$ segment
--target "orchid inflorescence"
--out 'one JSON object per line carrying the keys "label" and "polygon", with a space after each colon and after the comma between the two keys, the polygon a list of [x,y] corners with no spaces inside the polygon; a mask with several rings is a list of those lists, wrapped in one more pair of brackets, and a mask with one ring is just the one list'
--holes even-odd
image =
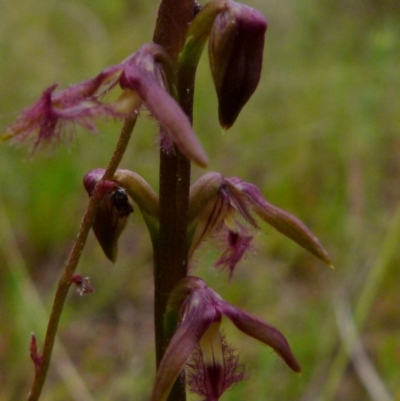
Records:
{"label": "orchid inflorescence", "polygon": [[[190,120],[181,107],[177,87],[177,74],[195,73],[200,56],[208,38],[211,71],[218,98],[220,124],[225,129],[230,128],[256,88],[260,78],[267,21],[261,13],[242,4],[229,0],[212,0],[197,12],[186,33],[186,39],[176,64],[162,45],[154,43],[145,44],[136,52],[120,63],[105,69],[93,78],[59,91],[55,84],[45,89],[37,102],[23,111],[21,116],[10,126],[0,139],[32,140],[35,148],[43,142],[52,142],[78,125],[95,132],[97,117],[120,119],[135,118],[143,107],[160,123],[161,149],[172,157],[178,153],[202,167],[207,166],[208,158],[192,128]],[[225,301],[200,278],[187,275],[173,285],[163,316],[166,333],[173,333],[160,361],[151,397],[152,401],[167,400],[174,383],[185,376],[189,389],[210,401],[217,401],[226,390],[246,376],[244,368],[239,362],[239,356],[228,343],[220,327],[223,318],[227,318],[242,332],[271,347],[293,371],[300,372],[301,368],[283,334],[271,325]],[[224,245],[215,267],[227,269],[231,279],[237,265],[251,246],[255,230],[259,229],[259,221],[264,221],[330,266],[330,258],[315,236],[298,218],[267,202],[257,187],[236,177],[229,178],[218,172],[209,172],[192,184],[188,196],[188,216],[185,234],[187,250],[187,265],[192,266],[193,255],[205,241],[211,239]],[[143,215],[154,248],[160,247],[160,198],[144,178],[131,170],[117,169],[109,179],[104,179],[105,169],[97,168],[86,174],[84,184],[89,196],[100,192],[100,201],[91,226],[107,258],[113,262],[117,261],[117,243],[134,209],[130,202],[134,202]],[[70,282],[75,283],[80,294],[94,292],[89,280],[75,273]],[[40,359],[37,355],[36,336],[31,352],[36,368],[40,368]],[[120,91],[118,99],[108,103],[106,94],[111,91]]]}

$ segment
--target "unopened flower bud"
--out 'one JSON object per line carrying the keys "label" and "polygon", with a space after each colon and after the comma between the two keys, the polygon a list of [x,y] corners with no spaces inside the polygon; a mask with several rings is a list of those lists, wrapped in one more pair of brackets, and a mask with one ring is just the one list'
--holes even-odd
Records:
{"label": "unopened flower bud", "polygon": [[218,97],[219,109],[219,120],[222,127],[226,130],[233,125],[241,110],[247,102],[257,87],[261,75],[264,41],[265,34],[267,27],[267,22],[264,16],[259,12],[242,4],[228,1],[227,8],[216,17],[209,39],[209,56],[211,70]]}
{"label": "unopened flower bud", "polygon": [[30,348],[30,357],[32,361],[34,364],[36,374],[40,370],[42,362],[42,356],[43,355],[39,354],[37,340],[36,336],[33,332],[31,335]]}

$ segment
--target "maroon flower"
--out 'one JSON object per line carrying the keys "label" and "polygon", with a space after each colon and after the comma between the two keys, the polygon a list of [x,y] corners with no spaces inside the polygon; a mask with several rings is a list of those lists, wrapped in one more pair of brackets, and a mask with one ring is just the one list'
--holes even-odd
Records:
{"label": "maroon flower", "polygon": [[[0,137],[0,141],[11,138],[26,139],[32,137],[33,132],[38,134],[33,136],[35,148],[42,142],[49,142],[60,137],[65,131],[67,126],[78,124],[91,131],[96,131],[95,118],[100,117],[110,117],[121,119],[137,114],[143,102],[146,107],[159,122],[165,132],[175,143],[184,155],[201,166],[206,166],[208,162],[207,156],[194,133],[189,120],[174,98],[176,90],[170,59],[163,48],[155,44],[148,44],[143,46],[123,62],[105,69],[94,78],[72,86],[59,92],[55,92],[57,85],[53,85],[46,89],[38,101],[23,111],[21,116],[7,128],[6,132]],[[103,100],[103,96],[118,84],[122,91],[120,96],[115,102],[107,103]]]}
{"label": "maroon flower", "polygon": [[[220,324],[223,316],[227,317],[239,330],[271,347],[286,363],[294,372],[300,372],[301,368],[293,354],[287,341],[283,335],[278,329],[250,314],[239,309],[225,301],[199,278],[195,277],[186,277],[171,294],[167,310],[166,320],[169,314],[175,315],[178,310],[180,317],[180,323],[167,348],[159,366],[152,394],[152,401],[165,401],[175,381],[191,355],[195,353],[193,358],[189,362],[189,381],[198,393],[204,395],[208,401],[217,401],[225,390],[237,381],[243,378],[242,369],[238,364],[238,359],[232,356],[232,352],[226,345],[220,331]],[[198,374],[192,371],[200,368]]]}
{"label": "maroon flower", "polygon": [[96,130],[94,119],[98,116],[103,117],[123,117],[126,115],[119,111],[112,106],[101,102],[100,98],[108,90],[116,84],[123,69],[122,64],[106,69],[93,79],[74,85],[67,89],[55,92],[57,85],[53,85],[46,89],[36,103],[24,110],[19,118],[7,128],[6,132],[0,139],[3,140],[14,137],[20,140],[24,140],[30,137],[32,133],[37,132],[37,134],[34,138],[34,146],[36,147],[42,142],[50,142],[59,138],[66,128],[68,124],[79,124],[92,132]]}
{"label": "maroon flower", "polygon": [[112,181],[104,181],[100,182],[105,173],[104,169],[99,168],[93,170],[86,174],[83,181],[85,187],[90,197],[98,183],[103,198],[96,213],[95,219],[93,223],[93,230],[102,248],[106,255],[111,261],[115,262],[117,255],[117,246],[118,240],[127,222],[128,216],[134,210],[129,202],[129,198],[137,205],[142,214],[148,228],[149,233],[153,241],[157,241],[159,225],[159,203],[158,196],[146,181],[138,174],[128,170],[118,169],[115,173]]}
{"label": "maroon flower", "polygon": [[101,185],[102,199],[98,207],[95,218],[93,222],[93,230],[107,258],[113,262],[116,262],[118,247],[118,240],[124,229],[127,223],[128,217],[133,211],[133,207],[130,204],[126,192],[115,183],[111,181],[100,181],[104,173],[103,169],[96,169],[87,174],[84,178],[84,185],[90,197],[91,196],[97,184]]}
{"label": "maroon flower", "polygon": [[203,241],[213,236],[222,237],[225,249],[220,259],[216,262],[216,266],[228,268],[231,276],[236,265],[243,257],[250,246],[253,238],[252,230],[259,229],[254,214],[283,234],[291,239],[330,266],[332,266],[329,256],[318,240],[312,233],[299,219],[269,203],[265,200],[257,187],[251,183],[247,183],[236,177],[227,178],[218,173],[207,173],[191,186],[191,191],[189,213],[189,230],[190,246],[189,255],[191,256]]}

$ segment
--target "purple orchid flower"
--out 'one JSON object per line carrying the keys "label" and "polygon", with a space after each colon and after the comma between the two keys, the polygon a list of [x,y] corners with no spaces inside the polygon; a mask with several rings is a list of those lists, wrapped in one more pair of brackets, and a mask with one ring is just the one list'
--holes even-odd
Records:
{"label": "purple orchid flower", "polygon": [[[220,330],[220,324],[223,316],[227,317],[239,330],[269,346],[281,357],[290,368],[296,372],[300,372],[301,368],[293,354],[286,339],[278,329],[250,314],[241,310],[225,301],[199,278],[189,276],[182,280],[171,294],[167,311],[166,320],[169,313],[174,314],[179,313],[180,323],[167,348],[159,366],[153,390],[151,401],[165,401],[174,383],[190,357],[194,353],[195,363],[189,360],[189,381],[196,392],[206,397],[207,401],[218,401],[225,390],[244,377],[243,369],[238,365],[238,359],[232,356],[232,351],[226,345]],[[199,376],[195,373],[199,367]]]}
{"label": "purple orchid flower", "polygon": [[[105,69],[94,78],[72,86],[59,92],[55,92],[57,85],[53,85],[46,89],[36,103],[25,109],[20,117],[0,137],[0,141],[15,137],[22,140],[32,137],[32,133],[38,132],[33,141],[35,149],[41,142],[50,142],[58,138],[66,131],[66,127],[77,124],[82,126],[90,131],[96,131],[95,117],[110,117],[118,119],[123,119],[135,116],[143,103],[146,107],[159,122],[163,129],[184,155],[201,166],[205,167],[209,161],[194,132],[189,120],[174,98],[175,90],[174,76],[168,54],[157,44],[148,44],[143,46],[135,53],[119,64]],[[103,101],[103,96],[118,84],[122,90],[121,96],[114,102],[108,103]]]}
{"label": "purple orchid flower", "polygon": [[280,209],[266,201],[257,187],[253,184],[245,182],[236,177],[228,178],[219,173],[208,173],[192,185],[191,192],[189,213],[190,225],[189,230],[191,241],[189,253],[190,257],[203,241],[212,236],[221,237],[225,248],[220,258],[216,263],[216,267],[228,268],[231,276],[236,265],[244,256],[251,245],[253,237],[252,232],[259,228],[254,216],[255,215],[298,244],[313,254],[325,263],[332,266],[329,256],[318,240],[306,226],[296,217]]}

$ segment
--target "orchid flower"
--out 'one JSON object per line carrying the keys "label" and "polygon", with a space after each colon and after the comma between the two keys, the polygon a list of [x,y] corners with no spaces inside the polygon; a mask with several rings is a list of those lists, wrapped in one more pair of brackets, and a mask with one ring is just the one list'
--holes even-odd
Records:
{"label": "orchid flower", "polygon": [[[189,360],[189,383],[194,391],[203,396],[209,401],[218,401],[223,392],[236,382],[244,378],[243,369],[238,363],[238,358],[232,356],[232,349],[228,347],[220,330],[221,321],[223,316],[227,317],[239,330],[269,346],[279,355],[290,368],[296,372],[300,372],[301,368],[293,354],[285,337],[277,328],[248,313],[241,310],[225,301],[202,280],[196,277],[188,276],[179,283],[170,296],[165,319],[167,325],[169,318],[178,314],[180,322],[167,348],[159,366],[153,390],[151,401],[165,401],[174,383]],[[189,358],[194,352],[197,363],[192,363]]]}
{"label": "orchid flower", "polygon": [[91,196],[97,184],[101,185],[102,193],[103,196],[96,214],[92,227],[95,235],[105,254],[110,261],[115,262],[117,258],[117,250],[118,240],[124,229],[127,223],[128,216],[133,212],[133,208],[129,202],[128,195],[138,206],[143,216],[148,228],[150,235],[153,240],[157,237],[158,231],[158,197],[149,185],[142,177],[135,173],[127,170],[117,170],[112,181],[101,181],[105,171],[104,169],[99,168],[91,171],[85,175],[83,182],[85,188],[90,197]]}
{"label": "orchid flower", "polygon": [[[42,142],[50,142],[60,137],[65,131],[68,125],[78,124],[90,131],[96,131],[95,117],[112,117],[118,119],[124,119],[137,115],[142,104],[149,110],[162,127],[164,132],[177,146],[184,155],[201,166],[206,166],[208,162],[207,157],[196,136],[193,131],[189,120],[174,98],[176,96],[175,79],[169,57],[163,48],[155,44],[148,44],[143,46],[135,53],[119,64],[106,68],[94,78],[74,85],[61,91],[55,92],[57,85],[52,85],[44,91],[37,102],[23,111],[21,116],[7,128],[6,132],[0,137],[0,141],[12,138],[23,140],[32,137],[33,133],[38,132],[34,139],[34,148]],[[119,84],[122,91],[117,101],[110,103],[103,102],[104,95]]]}
{"label": "orchid flower", "polygon": [[217,234],[225,236],[225,251],[215,265],[219,267],[228,267],[231,276],[235,267],[242,258],[251,244],[253,238],[252,231],[259,228],[254,215],[258,217],[292,240],[313,254],[325,263],[332,266],[329,256],[318,240],[304,224],[296,217],[280,209],[266,201],[257,187],[253,184],[245,182],[238,178],[227,178],[219,173],[207,173],[192,185],[191,189],[189,213],[190,225],[189,229],[190,245],[189,255],[191,256],[203,241]]}

